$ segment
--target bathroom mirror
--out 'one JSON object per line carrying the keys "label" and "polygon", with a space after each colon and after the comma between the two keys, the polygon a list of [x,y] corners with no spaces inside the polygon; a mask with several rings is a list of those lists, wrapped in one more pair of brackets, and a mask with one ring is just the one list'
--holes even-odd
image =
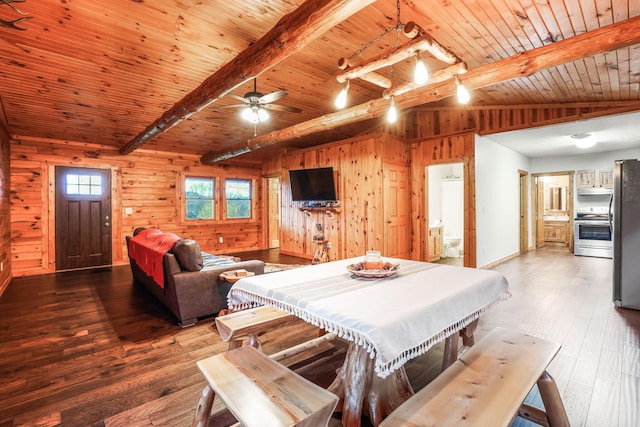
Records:
{"label": "bathroom mirror", "polygon": [[567,187],[549,187],[546,192],[545,208],[549,211],[554,211],[555,214],[559,211],[567,211]]}

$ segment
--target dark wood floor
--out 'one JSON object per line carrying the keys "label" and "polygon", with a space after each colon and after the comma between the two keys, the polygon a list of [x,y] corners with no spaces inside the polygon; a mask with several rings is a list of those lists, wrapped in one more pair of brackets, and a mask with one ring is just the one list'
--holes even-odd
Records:
{"label": "dark wood floor", "polygon": [[[210,319],[185,329],[178,327],[174,318],[143,289],[133,285],[128,265],[94,272],[75,272],[13,279],[0,302],[0,426],[185,426],[190,424],[199,394],[205,383],[195,364],[198,360],[226,350],[226,344],[219,339]],[[539,250],[506,262],[494,268],[506,274],[514,297],[497,305],[480,320],[478,338],[497,325],[514,328],[562,343],[562,350],[550,368],[550,373],[556,378],[573,426],[630,427],[640,426],[640,312],[614,308],[611,302],[611,260],[573,256],[563,251]],[[344,345],[338,342],[335,346],[329,345],[309,364],[302,364],[298,358],[284,362],[320,384],[328,384],[344,353]],[[264,351],[273,352],[287,347],[304,336],[315,336],[316,328],[300,323],[263,336]],[[437,345],[432,351],[408,364],[407,371],[415,388],[421,388],[436,374],[442,349]],[[278,258],[271,252],[263,254],[268,262],[305,263],[309,260]],[[215,421],[215,425],[223,425],[227,419]]]}

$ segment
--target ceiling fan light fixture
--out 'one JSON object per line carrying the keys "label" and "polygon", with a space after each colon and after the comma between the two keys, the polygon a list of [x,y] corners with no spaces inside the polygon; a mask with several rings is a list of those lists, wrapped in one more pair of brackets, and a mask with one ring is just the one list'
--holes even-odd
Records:
{"label": "ceiling fan light fixture", "polygon": [[257,111],[258,121],[261,122],[265,122],[269,120],[270,119],[270,115],[266,110],[262,108],[258,108]]}
{"label": "ceiling fan light fixture", "polygon": [[241,113],[241,117],[245,120],[249,122],[254,124],[268,121],[270,118],[270,114],[265,109],[258,106],[250,106],[243,109]]}
{"label": "ceiling fan light fixture", "polygon": [[257,123],[259,120],[258,115],[254,110],[252,107],[247,107],[242,110],[241,117],[245,120],[251,123]]}

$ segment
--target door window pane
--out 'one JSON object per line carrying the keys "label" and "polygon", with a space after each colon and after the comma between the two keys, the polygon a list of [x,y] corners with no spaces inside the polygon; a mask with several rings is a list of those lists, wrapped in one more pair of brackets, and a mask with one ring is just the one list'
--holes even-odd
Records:
{"label": "door window pane", "polygon": [[66,180],[65,191],[67,195],[94,195],[98,196],[102,195],[103,190],[102,179],[102,175],[92,175],[66,174]]}

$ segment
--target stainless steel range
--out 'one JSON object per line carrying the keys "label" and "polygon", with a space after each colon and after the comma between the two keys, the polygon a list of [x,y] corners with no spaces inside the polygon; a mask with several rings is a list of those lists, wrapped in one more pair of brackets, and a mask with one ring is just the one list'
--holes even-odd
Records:
{"label": "stainless steel range", "polygon": [[576,209],[576,217],[574,220],[574,255],[613,258],[612,226],[608,207],[588,207]]}

